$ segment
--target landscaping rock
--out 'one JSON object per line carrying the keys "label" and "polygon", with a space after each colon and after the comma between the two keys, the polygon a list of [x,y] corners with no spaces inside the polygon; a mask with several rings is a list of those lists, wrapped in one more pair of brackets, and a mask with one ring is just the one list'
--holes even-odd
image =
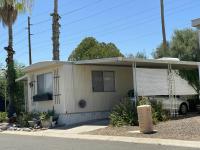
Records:
{"label": "landscaping rock", "polygon": [[24,128],[23,131],[30,132],[31,132],[31,129],[29,128]]}
{"label": "landscaping rock", "polygon": [[3,125],[5,126],[0,126],[0,130],[4,131],[8,129],[8,126]]}
{"label": "landscaping rock", "polygon": [[10,128],[9,126],[7,130],[12,131],[16,131],[17,129],[17,127],[15,127],[11,126]]}
{"label": "landscaping rock", "polygon": [[22,129],[21,128],[17,128],[17,131],[21,131]]}

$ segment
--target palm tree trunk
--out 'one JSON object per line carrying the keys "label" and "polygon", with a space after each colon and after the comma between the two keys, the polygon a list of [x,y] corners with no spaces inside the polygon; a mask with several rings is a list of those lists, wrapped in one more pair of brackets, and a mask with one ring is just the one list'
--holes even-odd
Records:
{"label": "palm tree trunk", "polygon": [[52,32],[52,36],[53,48],[53,58],[51,59],[55,60],[59,60],[60,59],[59,56],[59,44],[60,46],[59,41],[59,36],[60,32],[59,30],[60,26],[59,21],[60,17],[58,13],[58,0],[54,0],[54,13],[51,14],[51,16],[53,16]]}
{"label": "palm tree trunk", "polygon": [[167,43],[166,38],[165,25],[164,11],[164,4],[163,0],[160,0],[161,13],[161,17],[162,29],[163,43],[163,47],[166,52],[167,49]]}
{"label": "palm tree trunk", "polygon": [[8,28],[8,38],[9,36],[8,43],[8,47],[5,48],[7,52],[7,61],[6,59],[8,69],[7,70],[7,84],[8,82],[7,86],[8,92],[9,108],[9,117],[12,117],[15,110],[14,109],[13,103],[14,101],[14,97],[15,81],[15,75],[14,62],[13,57],[14,53],[13,48],[13,32],[12,25],[9,25]]}

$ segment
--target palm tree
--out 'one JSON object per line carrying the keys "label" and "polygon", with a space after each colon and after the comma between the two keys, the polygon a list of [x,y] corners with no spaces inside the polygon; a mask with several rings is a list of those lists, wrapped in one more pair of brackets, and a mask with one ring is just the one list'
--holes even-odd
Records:
{"label": "palm tree", "polygon": [[24,10],[28,8],[27,6],[31,7],[31,1],[29,0],[1,0],[0,5],[0,17],[3,24],[3,25],[8,27],[8,46],[4,48],[7,52],[7,56],[6,60],[7,66],[7,88],[8,92],[9,108],[9,117],[13,116],[14,110],[13,102],[14,100],[15,80],[15,74],[14,61],[13,57],[15,52],[13,49],[13,25],[17,19],[18,13],[19,12]]}
{"label": "palm tree", "polygon": [[59,29],[61,25],[59,23],[59,19],[61,18],[58,13],[58,0],[54,0],[54,13],[51,14],[53,23],[52,26],[52,34],[53,50],[53,58],[51,59],[55,60],[59,60],[59,36],[60,32]]}
{"label": "palm tree", "polygon": [[161,19],[162,29],[163,43],[163,48],[166,52],[167,48],[166,34],[165,29],[165,24],[164,11],[164,4],[163,0],[160,0],[160,5],[161,9],[160,7],[161,15]]}

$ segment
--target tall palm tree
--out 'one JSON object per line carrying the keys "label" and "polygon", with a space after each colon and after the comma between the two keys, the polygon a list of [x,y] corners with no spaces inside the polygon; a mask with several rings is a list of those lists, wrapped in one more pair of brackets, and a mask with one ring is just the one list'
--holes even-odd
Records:
{"label": "tall palm tree", "polygon": [[28,4],[31,8],[31,1],[29,0],[1,0],[0,3],[0,17],[3,24],[3,25],[8,27],[8,46],[4,48],[7,52],[7,56],[6,60],[7,66],[7,88],[8,92],[9,108],[9,117],[13,116],[14,110],[13,102],[14,100],[15,80],[15,74],[14,61],[13,57],[15,52],[13,49],[13,25],[17,19],[18,13],[19,12],[24,10],[28,8]]}
{"label": "tall palm tree", "polygon": [[59,45],[60,47],[59,41],[59,37],[60,33],[59,29],[61,25],[59,23],[60,18],[61,18],[58,13],[58,0],[54,0],[54,13],[51,14],[53,23],[52,26],[52,34],[53,50],[53,58],[51,59],[55,60],[59,60],[60,59],[59,56]]}
{"label": "tall palm tree", "polygon": [[160,4],[161,18],[162,29],[163,43],[163,48],[166,52],[167,48],[166,34],[165,29],[165,23],[164,10],[164,4],[163,0],[160,0]]}

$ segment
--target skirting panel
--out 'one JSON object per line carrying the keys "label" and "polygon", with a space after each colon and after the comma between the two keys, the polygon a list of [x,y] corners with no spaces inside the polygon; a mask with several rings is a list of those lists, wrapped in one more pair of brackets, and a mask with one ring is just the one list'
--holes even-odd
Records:
{"label": "skirting panel", "polygon": [[63,125],[70,125],[74,124],[81,123],[89,121],[101,119],[105,119],[109,117],[109,113],[111,112],[84,112],[82,113],[63,114],[60,114],[59,117],[58,124]]}

